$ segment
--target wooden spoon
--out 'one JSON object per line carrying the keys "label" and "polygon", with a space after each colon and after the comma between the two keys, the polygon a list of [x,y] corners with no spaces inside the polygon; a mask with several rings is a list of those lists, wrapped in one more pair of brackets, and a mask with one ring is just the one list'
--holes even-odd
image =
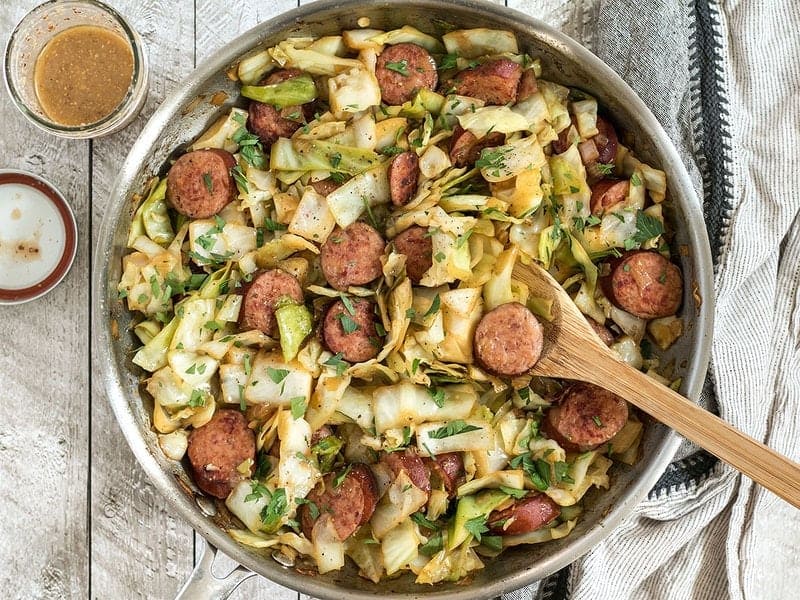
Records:
{"label": "wooden spoon", "polygon": [[641,372],[618,360],[615,355],[599,338],[565,291],[549,273],[537,264],[526,265],[516,264],[513,274],[514,278],[527,285],[533,295],[553,302],[553,322],[543,324],[545,333],[542,355],[531,372],[537,376],[555,377],[590,382],[617,394],[798,508],[800,508],[800,466],[738,430],[731,425]]}

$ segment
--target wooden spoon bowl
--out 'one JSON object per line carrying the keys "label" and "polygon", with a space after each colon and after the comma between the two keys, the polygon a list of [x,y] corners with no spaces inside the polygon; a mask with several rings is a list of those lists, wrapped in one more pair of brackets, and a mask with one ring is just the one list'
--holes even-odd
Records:
{"label": "wooden spoon bowl", "polygon": [[800,466],[759,442],[650,377],[624,363],[602,342],[566,292],[548,272],[536,263],[529,265],[516,264],[513,274],[514,278],[528,286],[532,295],[552,301],[553,321],[544,322],[544,342],[541,356],[531,371],[534,375],[583,381],[595,384],[618,395],[749,477],[796,507],[800,508]]}

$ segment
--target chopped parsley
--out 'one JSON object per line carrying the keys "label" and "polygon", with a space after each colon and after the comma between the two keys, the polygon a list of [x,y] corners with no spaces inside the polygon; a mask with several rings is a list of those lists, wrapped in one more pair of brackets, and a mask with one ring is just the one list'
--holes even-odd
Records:
{"label": "chopped parsley", "polygon": [[205,395],[199,390],[193,388],[188,405],[191,407],[199,407],[205,405]]}
{"label": "chopped parsley", "polygon": [[463,420],[458,419],[453,421],[442,427],[431,431],[427,436],[433,439],[441,439],[469,432],[484,429],[481,427],[465,423]]}
{"label": "chopped parsley", "polygon": [[474,537],[476,541],[481,542],[482,534],[488,532],[488,528],[486,525],[486,516],[480,515],[466,521],[464,524],[464,528]]}
{"label": "chopped parsley", "polygon": [[596,168],[599,173],[605,176],[612,174],[615,168],[615,164],[613,163],[596,163]]}
{"label": "chopped parsley", "polygon": [[637,173],[633,173],[630,179],[631,184],[635,186],[640,186],[642,183]]}
{"label": "chopped parsley", "polygon": [[434,259],[438,262],[442,262],[446,259],[446,255],[443,252],[439,251],[434,255]]}
{"label": "chopped parsley", "polygon": [[434,298],[429,308],[423,316],[423,319],[434,315],[440,310],[440,306],[441,302],[439,294],[437,293]]}
{"label": "chopped parsley", "polygon": [[244,502],[251,502],[259,500],[261,498],[270,498],[271,494],[267,488],[262,484],[257,481],[253,481],[251,484],[251,493],[246,496]]}
{"label": "chopped parsley", "polygon": [[343,330],[346,335],[352,334],[360,328],[358,324],[348,315],[343,312],[335,316],[340,321]]}
{"label": "chopped parsley", "polygon": [[260,517],[266,531],[274,531],[280,523],[281,517],[285,514],[288,504],[285,488],[279,488],[270,496],[269,503],[260,511]]}
{"label": "chopped parsley", "polygon": [[342,359],[343,353],[339,352],[322,363],[325,365],[335,367],[337,376],[341,376],[344,372],[349,366],[349,363],[348,363]]}
{"label": "chopped parsley", "polygon": [[304,415],[306,410],[307,402],[305,396],[297,396],[290,399],[291,413],[294,420],[298,419]]}
{"label": "chopped parsley", "polygon": [[408,62],[405,58],[397,62],[389,61],[388,60],[385,66],[388,70],[398,73],[403,76],[409,76],[408,67]]}
{"label": "chopped parsley", "polygon": [[437,69],[442,71],[456,68],[457,64],[458,54],[445,54],[442,58]]}
{"label": "chopped parsley", "polygon": [[427,543],[419,547],[419,552],[427,556],[431,556],[442,550],[444,541],[442,531],[437,531],[436,533],[429,537]]}
{"label": "chopped parsley", "polygon": [[392,156],[403,153],[406,150],[396,145],[392,145],[384,147],[380,151],[382,155],[388,156]]}
{"label": "chopped parsley", "polygon": [[436,530],[437,526],[434,522],[430,521],[422,512],[415,512],[410,517],[412,521],[422,527],[432,530]]}
{"label": "chopped parsley", "polygon": [[429,395],[435,404],[440,408],[444,407],[445,399],[445,393],[443,389],[435,386],[430,387],[426,388]]}
{"label": "chopped parsley", "polygon": [[211,173],[205,172],[202,176],[204,184],[209,194],[213,193],[213,181],[210,174]]}
{"label": "chopped parsley", "polygon": [[286,369],[276,369],[272,367],[267,367],[266,371],[269,377],[275,384],[279,384],[284,381],[287,376],[289,375],[289,371]]}
{"label": "chopped parsley", "polygon": [[662,222],[658,219],[638,209],[636,216],[636,233],[630,238],[625,240],[625,249],[630,250],[639,246],[645,242],[658,236],[664,233],[664,228]]}
{"label": "chopped parsley", "polygon": [[264,229],[271,231],[286,230],[288,225],[275,221],[270,218],[266,217],[264,221]]}
{"label": "chopped parsley", "polygon": [[316,503],[306,498],[296,498],[295,502],[298,506],[305,505],[308,507],[309,514],[313,520],[319,519],[320,511]]}
{"label": "chopped parsley", "polygon": [[340,298],[345,308],[350,315],[355,315],[355,311],[354,307],[350,298],[343,293],[340,293]]}
{"label": "chopped parsley", "polygon": [[349,473],[352,468],[352,464],[349,464],[347,467],[333,478],[333,488],[335,489],[341,486],[344,480]]}
{"label": "chopped parsley", "polygon": [[251,373],[252,369],[251,364],[251,355],[249,354],[245,354],[244,357],[244,367],[245,375],[249,377]]}
{"label": "chopped parsley", "polygon": [[569,463],[562,461],[557,461],[553,464],[554,470],[555,479],[557,482],[570,483],[574,483],[574,479],[569,475],[570,465]]}
{"label": "chopped parsley", "polygon": [[523,489],[510,488],[510,487],[500,485],[499,490],[511,496],[516,499],[521,499],[527,495],[527,491]]}
{"label": "chopped parsley", "polygon": [[461,249],[468,240],[474,231],[475,229],[471,228],[462,235],[460,237],[459,235],[456,241],[456,248]]}
{"label": "chopped parsley", "polygon": [[249,192],[248,183],[247,179],[242,170],[239,164],[230,169],[230,173],[234,180],[240,192],[246,194]]}
{"label": "chopped parsley", "polygon": [[592,415],[592,420],[594,423],[596,427],[601,428],[603,427],[603,424],[599,416],[595,415],[593,417]]}
{"label": "chopped parsley", "polygon": [[331,166],[335,169],[337,169],[341,163],[342,157],[341,153],[336,152],[330,155],[330,162]]}
{"label": "chopped parsley", "polygon": [[541,491],[548,489],[550,484],[550,463],[542,459],[533,459],[529,451],[513,458],[509,463],[512,468],[521,468],[529,477],[535,487]]}

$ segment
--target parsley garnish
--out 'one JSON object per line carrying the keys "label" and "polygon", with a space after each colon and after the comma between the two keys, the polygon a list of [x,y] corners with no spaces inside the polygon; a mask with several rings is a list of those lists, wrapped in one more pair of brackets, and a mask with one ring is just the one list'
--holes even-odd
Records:
{"label": "parsley garnish", "polygon": [[486,517],[481,515],[480,515],[468,520],[464,524],[464,528],[471,534],[472,534],[476,541],[481,542],[481,537],[483,533],[488,532],[488,528],[486,525]]}
{"label": "parsley garnish", "polygon": [[231,168],[230,173],[234,180],[240,192],[245,194],[249,193],[248,183],[247,179],[242,170],[238,164]]}
{"label": "parsley garnish", "polygon": [[264,229],[270,231],[287,230],[287,225],[278,222],[271,219],[267,217],[264,221]]}
{"label": "parsley garnish", "polygon": [[271,380],[276,384],[280,384],[289,375],[289,371],[285,369],[276,369],[272,367],[267,367],[266,371]]}
{"label": "parsley garnish", "polygon": [[638,209],[636,216],[636,232],[632,238],[625,240],[625,249],[630,250],[649,240],[661,235],[664,231],[663,225],[660,220]]}
{"label": "parsley garnish", "polygon": [[550,482],[550,463],[542,459],[533,459],[530,452],[528,452],[513,458],[509,463],[512,468],[522,468],[530,478],[535,487],[541,491],[548,489]]}
{"label": "parsley garnish", "polygon": [[436,524],[428,519],[422,512],[415,512],[410,517],[414,522],[422,527],[432,530],[436,530],[437,528]]}
{"label": "parsley garnish", "polygon": [[412,375],[416,374],[417,371],[419,367],[421,360],[420,358],[414,358],[412,362],[412,372],[411,370]]}
{"label": "parsley garnish", "polygon": [[202,177],[203,181],[206,188],[209,193],[213,193],[213,182],[210,173],[206,172],[202,174]]}
{"label": "parsley garnish", "polygon": [[441,303],[439,294],[437,293],[434,298],[427,312],[422,317],[425,318],[432,316],[437,313],[440,309],[440,303]]}
{"label": "parsley garnish", "polygon": [[359,326],[350,316],[343,312],[335,316],[340,322],[344,331],[344,333],[348,335],[353,333],[359,329]]}
{"label": "parsley garnish", "polygon": [[471,228],[462,235],[458,237],[456,243],[456,248],[461,249],[468,240],[474,231],[475,229]]}
{"label": "parsley garnish", "polygon": [[615,168],[615,164],[613,163],[596,163],[596,167],[599,173],[605,176],[609,175],[613,172]]}
{"label": "parsley garnish", "polygon": [[595,415],[591,417],[596,427],[601,428],[603,427],[603,424],[599,416]]}
{"label": "parsley garnish", "polygon": [[322,363],[325,365],[335,367],[337,376],[341,376],[344,372],[350,365],[342,359],[343,353],[339,352]]}
{"label": "parsley garnish", "polygon": [[408,63],[406,59],[402,59],[401,61],[397,62],[388,61],[385,66],[389,70],[396,72],[403,76],[408,76]]}
{"label": "parsley garnish", "polygon": [[516,499],[521,499],[527,495],[527,491],[500,485],[499,490],[511,496]]}
{"label": "parsley garnish", "polygon": [[419,551],[426,556],[432,556],[443,549],[443,536],[440,530],[428,538],[428,542],[425,544],[419,547]]}
{"label": "parsley garnish", "polygon": [[382,155],[388,156],[392,156],[403,153],[405,150],[396,145],[393,145],[382,148],[380,151]]}
{"label": "parsley garnish", "polygon": [[435,254],[434,258],[437,262],[441,262],[446,259],[446,255],[442,252],[440,251]]}
{"label": "parsley garnish", "polygon": [[205,397],[203,393],[199,390],[193,388],[191,395],[188,405],[191,407],[199,407],[205,405]]}
{"label": "parsley garnish", "polygon": [[245,354],[244,357],[244,367],[245,375],[249,377],[251,373],[252,368],[251,367],[251,355],[249,354]]}
{"label": "parsley garnish", "polygon": [[298,506],[303,505],[307,505],[309,512],[310,517],[311,515],[312,520],[316,520],[320,516],[320,511],[316,503],[306,498],[296,498],[295,502]]}
{"label": "parsley garnish", "polygon": [[433,439],[440,439],[464,433],[484,429],[480,427],[466,423],[462,420],[458,419],[451,422],[444,426],[434,430],[429,433],[427,436]]}
{"label": "parsley garnish", "polygon": [[340,164],[342,159],[342,155],[337,152],[330,155],[330,163],[333,168],[336,169],[338,168]]}
{"label": "parsley garnish", "polygon": [[251,502],[256,501],[262,497],[266,498],[270,498],[271,495],[268,489],[262,484],[254,480],[251,484],[251,493],[246,496],[244,500],[246,502]]}
{"label": "parsley garnish", "polygon": [[292,417],[296,420],[304,415],[306,410],[306,396],[298,396],[291,398],[290,403]]}
{"label": "parsley garnish", "polygon": [[355,310],[350,298],[343,293],[340,293],[340,298],[345,308],[350,315],[355,315]]}
{"label": "parsley garnish", "polygon": [[440,408],[444,407],[445,399],[445,394],[444,389],[433,386],[427,388],[427,391],[434,403]]}
{"label": "parsley garnish", "polygon": [[481,169],[492,169],[494,172],[499,174],[499,169],[505,168],[505,154],[506,150],[493,148],[484,148],[481,152],[480,156],[475,163],[475,167]]}
{"label": "parsley garnish", "polygon": [[569,463],[562,461],[556,461],[553,465],[554,469],[555,479],[558,482],[570,483],[574,483],[574,479],[569,475],[570,465]]}
{"label": "parsley garnish", "polygon": [[342,471],[333,478],[333,489],[340,487],[346,477],[349,473],[352,467],[352,464],[350,464]]}
{"label": "parsley garnish", "polygon": [[447,70],[452,69],[457,67],[458,54],[445,54],[442,58],[437,70]]}
{"label": "parsley garnish", "polygon": [[288,506],[286,492],[284,488],[278,488],[271,496],[268,504],[260,511],[260,517],[265,529],[269,531],[276,529]]}
{"label": "parsley garnish", "polygon": [[631,184],[635,186],[640,186],[642,183],[637,173],[633,173],[630,179]]}

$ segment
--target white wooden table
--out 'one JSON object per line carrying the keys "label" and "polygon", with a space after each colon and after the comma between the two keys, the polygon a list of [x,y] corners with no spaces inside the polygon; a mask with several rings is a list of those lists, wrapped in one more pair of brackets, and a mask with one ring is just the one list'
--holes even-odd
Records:
{"label": "white wooden table", "polygon": [[[45,134],[27,122],[13,106],[4,87],[0,92],[0,166],[31,171],[51,180],[68,199],[77,217],[79,237],[76,261],[66,279],[46,297],[24,305],[0,307],[0,585],[3,598],[173,598],[193,568],[196,552],[203,542],[196,538],[191,528],[171,514],[134,459],[106,401],[102,382],[93,377],[90,317],[93,238],[99,228],[117,169],[148,118],[168,93],[204,58],[241,32],[297,5],[295,0],[105,0],[124,15],[144,39],[150,62],[149,98],[141,116],[124,131],[96,141],[67,141]],[[255,576],[242,584],[233,598],[267,597],[273,600],[296,600],[299,594]],[[0,4],[0,41],[4,47],[15,24],[41,0],[3,0]],[[554,15],[541,12],[535,0],[518,0],[508,3],[570,32],[567,8]]]}

